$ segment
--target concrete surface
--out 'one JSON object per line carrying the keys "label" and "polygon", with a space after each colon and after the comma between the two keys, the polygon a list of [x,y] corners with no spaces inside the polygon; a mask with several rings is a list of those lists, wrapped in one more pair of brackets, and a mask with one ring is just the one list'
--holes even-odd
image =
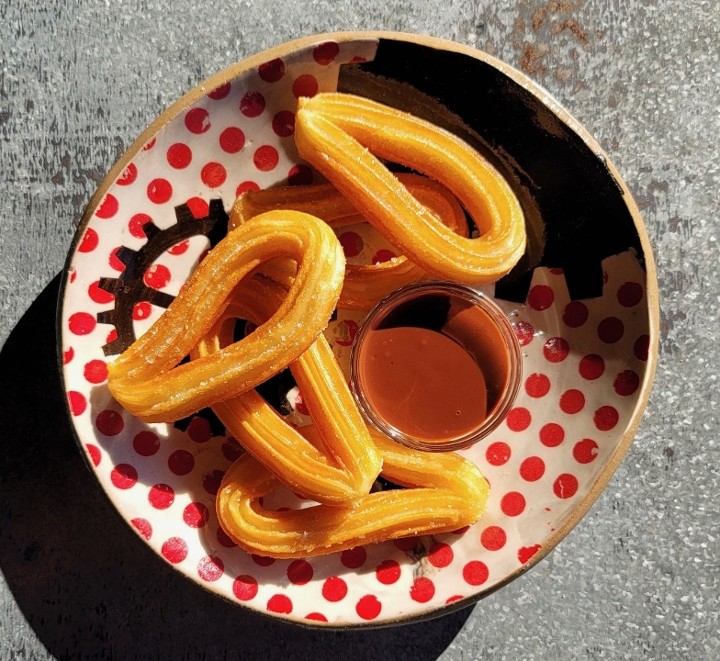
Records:
{"label": "concrete surface", "polygon": [[[191,0],[7,0],[0,5],[0,344],[4,344],[0,360],[0,440],[0,660],[64,658],[270,659],[393,658],[436,659],[720,659],[720,548],[718,524],[718,334],[720,292],[717,237],[720,115],[719,9],[715,0],[466,1],[384,0],[195,2]],[[648,412],[626,459],[591,512],[550,557],[525,576],[466,611],[428,623],[372,632],[316,632],[275,624],[217,600],[175,574],[132,535],[107,503],[60,420],[63,407],[53,366],[53,318],[59,271],[82,209],[113,162],[156,115],[189,88],[237,60],[288,39],[318,32],[353,29],[387,29],[426,33],[477,46],[521,69],[550,90],[606,148],[641,206],[655,251],[661,290],[662,322],[661,361]]]}

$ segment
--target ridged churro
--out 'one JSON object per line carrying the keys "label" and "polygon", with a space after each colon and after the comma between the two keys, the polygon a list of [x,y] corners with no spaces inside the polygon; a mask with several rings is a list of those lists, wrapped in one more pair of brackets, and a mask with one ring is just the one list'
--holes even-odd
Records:
{"label": "ridged churro", "polygon": [[[327,325],[338,300],[344,274],[345,261],[341,246],[331,229],[316,217],[294,211],[272,211],[256,217],[223,239],[197,267],[173,302],[151,328],[109,366],[109,388],[114,397],[132,414],[146,421],[170,421],[180,419],[217,402],[226,400],[256,386],[281,370],[308,348]],[[287,296],[274,315],[251,336],[190,363],[178,364],[213,326],[228,305],[233,289],[246,276],[264,263],[278,257],[293,259],[298,264]]]}
{"label": "ridged churro", "polygon": [[[479,284],[497,280],[509,272],[523,254],[526,242],[524,218],[520,204],[506,180],[480,154],[454,135],[420,118],[361,97],[338,93],[321,93],[312,98],[301,98],[296,116],[295,141],[301,156],[320,171],[388,240],[413,262],[435,276],[467,284]],[[433,218],[432,214],[402,186],[379,158],[410,167],[444,184],[457,196],[479,229],[480,236],[476,238],[460,237]]]}

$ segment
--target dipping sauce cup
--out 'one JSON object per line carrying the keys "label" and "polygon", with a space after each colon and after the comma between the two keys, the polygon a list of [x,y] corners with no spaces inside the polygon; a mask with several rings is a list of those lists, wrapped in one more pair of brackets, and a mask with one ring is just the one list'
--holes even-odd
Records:
{"label": "dipping sauce cup", "polygon": [[512,406],[521,382],[521,350],[514,331],[503,311],[488,297],[468,287],[447,282],[424,282],[399,289],[385,298],[368,314],[356,336],[351,355],[351,388],[361,410],[368,421],[387,436],[408,447],[431,451],[450,451],[468,447],[484,438],[501,423]]}

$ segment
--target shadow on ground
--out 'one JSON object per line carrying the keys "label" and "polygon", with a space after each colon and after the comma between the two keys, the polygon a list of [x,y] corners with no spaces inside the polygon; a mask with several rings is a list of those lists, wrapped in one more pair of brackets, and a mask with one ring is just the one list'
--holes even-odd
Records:
{"label": "shadow on ground", "polygon": [[0,353],[0,539],[0,568],[22,613],[40,641],[56,658],[250,658],[321,661],[351,656],[355,659],[390,658],[436,659],[454,639],[470,613],[469,608],[432,621],[395,628],[358,631],[326,631],[305,629],[259,616],[209,594],[167,566],[121,520],[86,465],[66,415],[55,353],[55,311],[60,279],[59,275],[46,287],[14,329]]}

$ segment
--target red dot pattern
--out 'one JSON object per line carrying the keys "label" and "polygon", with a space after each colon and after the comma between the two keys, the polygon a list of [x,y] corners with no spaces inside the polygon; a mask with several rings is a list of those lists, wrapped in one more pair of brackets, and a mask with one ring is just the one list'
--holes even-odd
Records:
{"label": "red dot pattern", "polygon": [[[257,608],[299,619],[326,621],[344,612],[351,619],[366,621],[393,615],[383,589],[402,593],[409,613],[433,603],[451,603],[491,586],[536,554],[543,543],[528,532],[540,518],[555,528],[558,503],[583,496],[629,419],[643,381],[650,342],[640,306],[644,302],[643,273],[629,270],[619,276],[614,268],[606,266],[606,290],[602,300],[568,301],[561,269],[541,270],[525,302],[510,317],[524,356],[523,382],[516,404],[499,430],[467,454],[478,462],[492,485],[489,512],[478,525],[435,538],[411,537],[381,546],[360,546],[332,556],[337,575],[328,577],[315,559],[286,561],[244,555],[218,526],[212,501],[227,465],[241,453],[236,442],[214,437],[207,420],[197,415],[185,431],[174,429],[168,438],[138,424],[107,401],[90,396],[94,388],[106,387],[108,358],[98,348],[115,335],[111,326],[97,322],[96,313],[113,308],[114,296],[99,288],[99,277],[112,277],[126,268],[113,252],[122,244],[137,250],[145,240],[144,224],[154,221],[163,228],[168,210],[184,201],[185,181],[191,181],[195,196],[187,200],[195,218],[207,215],[209,198],[257,189],[285,179],[293,185],[313,182],[313,169],[288,159],[284,145],[292,143],[295,116],[293,103],[277,103],[272,88],[284,86],[289,94],[312,96],[325,84],[323,76],[274,60],[255,72],[256,85],[225,83],[178,117],[179,128],[146,143],[165,169],[149,168],[143,152],[129,163],[100,204],[78,243],[68,281],[77,285],[65,321],[64,355],[70,413],[91,431],[85,446],[88,458],[121,503],[125,495],[145,504],[144,514],[130,522],[169,562],[180,565],[186,573]],[[168,250],[144,276],[147,286],[167,289],[193,256],[194,243],[184,241]],[[312,48],[316,66],[331,67],[345,51],[333,43]],[[379,261],[392,255],[371,245],[360,232],[363,253]],[[161,311],[142,301],[134,309],[135,320],[142,321]],[[311,604],[304,598],[315,585],[323,595]],[[198,553],[196,535],[204,535],[211,545]],[[139,206],[128,202],[129,191],[141,191]],[[433,568],[433,574],[416,574],[419,562]],[[225,103],[231,104],[233,113],[215,113]],[[358,589],[355,573],[371,582]],[[101,266],[88,269],[90,255]],[[626,365],[613,359],[627,355]]]}

